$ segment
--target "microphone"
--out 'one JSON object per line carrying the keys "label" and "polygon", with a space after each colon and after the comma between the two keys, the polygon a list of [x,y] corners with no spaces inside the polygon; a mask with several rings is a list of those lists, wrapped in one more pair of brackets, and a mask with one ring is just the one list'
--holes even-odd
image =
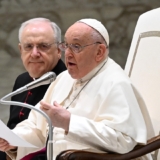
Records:
{"label": "microphone", "polygon": [[27,90],[29,90],[36,87],[43,85],[49,84],[53,82],[56,78],[56,74],[53,72],[49,72],[43,75],[38,79],[26,85]]}
{"label": "microphone", "polygon": [[15,105],[24,107],[35,110],[36,111],[43,115],[46,119],[48,123],[49,127],[49,142],[48,140],[49,148],[48,146],[49,152],[49,160],[53,160],[53,129],[54,127],[52,126],[52,122],[48,115],[39,108],[37,108],[31,105],[20,102],[12,101],[7,101],[6,99],[13,96],[30,89],[43,85],[49,84],[55,80],[56,78],[56,74],[53,72],[49,72],[45,74],[38,79],[26,85],[25,86],[18,89],[13,92],[10,93],[0,99],[0,103],[6,105]]}
{"label": "microphone", "polygon": [[48,72],[46,73],[39,78],[28,84],[20,88],[15,91],[16,93],[17,94],[18,94],[27,90],[29,90],[37,87],[43,85],[49,84],[53,82],[56,78],[56,74],[53,72]]}

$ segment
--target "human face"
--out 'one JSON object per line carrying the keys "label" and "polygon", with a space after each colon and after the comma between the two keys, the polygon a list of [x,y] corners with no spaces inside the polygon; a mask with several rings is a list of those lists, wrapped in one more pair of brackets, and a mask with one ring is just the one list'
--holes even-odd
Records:
{"label": "human face", "polygon": [[85,46],[85,45],[94,43],[96,44],[90,45],[82,49],[79,53],[75,53],[68,47],[65,51],[65,61],[68,71],[72,78],[77,79],[79,79],[83,77],[88,74],[91,70],[97,66],[99,62],[98,62],[96,57],[98,53],[99,49],[99,44],[94,41],[91,35],[93,29],[85,24],[83,23],[76,23],[70,27],[67,31],[65,35],[65,43],[69,45],[71,44]]}
{"label": "human face", "polygon": [[[31,77],[36,78],[38,78],[47,72],[52,70],[54,68],[58,61],[61,57],[61,53],[57,46],[57,42],[56,44],[53,34],[54,36],[54,32],[49,23],[43,22],[39,22],[32,24],[28,24],[24,29],[21,36],[21,41],[19,45],[21,56],[24,66],[29,73]],[[48,45],[48,48],[45,50],[41,50],[41,48],[39,46],[41,45],[44,44]],[[26,46],[32,46],[34,47],[30,50],[26,50],[25,47]]]}

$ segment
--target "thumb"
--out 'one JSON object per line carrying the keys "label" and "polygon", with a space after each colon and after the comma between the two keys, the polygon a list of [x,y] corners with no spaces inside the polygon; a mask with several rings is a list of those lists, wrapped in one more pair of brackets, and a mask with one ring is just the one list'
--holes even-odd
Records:
{"label": "thumb", "polygon": [[54,101],[53,105],[54,103],[54,106],[59,107],[61,106],[56,102],[58,101]]}

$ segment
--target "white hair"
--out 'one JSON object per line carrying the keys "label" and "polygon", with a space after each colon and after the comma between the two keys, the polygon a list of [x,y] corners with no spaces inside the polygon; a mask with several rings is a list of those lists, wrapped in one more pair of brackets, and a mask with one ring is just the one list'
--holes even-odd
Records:
{"label": "white hair", "polygon": [[21,39],[22,33],[24,29],[28,24],[32,24],[38,22],[46,22],[50,24],[54,32],[53,36],[56,41],[57,42],[61,42],[61,30],[56,23],[53,22],[48,19],[44,18],[35,18],[31,19],[22,23],[20,28],[19,29],[19,37],[18,35],[19,39],[19,42],[21,42]]}

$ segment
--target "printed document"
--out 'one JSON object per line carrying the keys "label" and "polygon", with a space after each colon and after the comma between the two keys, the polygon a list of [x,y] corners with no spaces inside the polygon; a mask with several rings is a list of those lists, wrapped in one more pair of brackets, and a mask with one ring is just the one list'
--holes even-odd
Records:
{"label": "printed document", "polygon": [[6,140],[6,142],[7,140],[9,144],[13,146],[28,147],[37,148],[37,147],[24,140],[17,135],[11,130],[0,120],[0,127],[1,129],[0,134],[0,138],[2,138]]}

